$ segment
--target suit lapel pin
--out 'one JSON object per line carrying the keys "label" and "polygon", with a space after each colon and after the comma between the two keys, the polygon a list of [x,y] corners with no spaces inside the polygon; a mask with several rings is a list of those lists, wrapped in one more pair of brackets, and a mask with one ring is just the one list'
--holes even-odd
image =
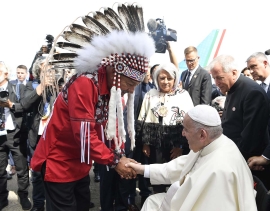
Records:
{"label": "suit lapel pin", "polygon": [[233,106],[232,111],[235,111],[237,109],[234,107]]}
{"label": "suit lapel pin", "polygon": [[196,76],[198,75],[194,75],[194,78],[198,77]]}

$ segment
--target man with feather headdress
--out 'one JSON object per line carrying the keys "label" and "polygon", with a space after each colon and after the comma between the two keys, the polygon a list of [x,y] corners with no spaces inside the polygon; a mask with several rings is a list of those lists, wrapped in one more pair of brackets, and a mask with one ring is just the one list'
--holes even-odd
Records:
{"label": "man with feather headdress", "polygon": [[[123,121],[123,112],[121,97],[127,92],[129,97],[127,104],[128,108],[128,132],[132,143],[131,148],[135,145],[133,96],[134,88],[144,79],[148,67],[149,59],[155,52],[154,41],[149,35],[145,33],[141,7],[130,5],[118,5],[118,11],[119,15],[110,8],[104,8],[104,14],[100,12],[93,12],[94,17],[88,16],[81,18],[87,27],[74,24],[70,26],[70,31],[65,31],[61,34],[68,42],[57,43],[59,47],[68,49],[77,53],[60,53],[53,56],[54,60],[48,60],[53,69],[75,68],[77,72],[66,84],[56,99],[50,118],[38,144],[31,162],[31,166],[34,171],[41,171],[43,176],[46,195],[46,208],[51,211],[58,210],[89,210],[89,203],[90,199],[89,188],[90,183],[89,172],[93,160],[98,163],[108,165],[108,169],[113,168],[124,178],[133,178],[137,175],[133,169],[124,167],[125,162],[136,162],[125,157],[123,148],[126,134]],[[109,148],[104,144],[108,143]]]}

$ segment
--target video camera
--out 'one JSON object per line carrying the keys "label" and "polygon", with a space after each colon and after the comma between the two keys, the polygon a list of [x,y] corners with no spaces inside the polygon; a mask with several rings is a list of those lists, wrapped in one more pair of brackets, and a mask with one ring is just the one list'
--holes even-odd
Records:
{"label": "video camera", "polygon": [[152,19],[149,20],[147,24],[147,26],[150,32],[149,33],[149,34],[154,40],[155,41],[156,53],[165,53],[167,48],[167,41],[177,41],[177,34],[176,30],[170,29],[171,28],[166,29],[166,26],[163,19],[157,18],[156,20]]}
{"label": "video camera", "polygon": [[52,44],[54,40],[54,37],[52,35],[48,34],[46,37],[47,42],[48,44],[47,43],[48,51],[49,53],[52,47]]}
{"label": "video camera", "polygon": [[9,92],[7,91],[0,91],[0,102],[7,102],[9,98]]}

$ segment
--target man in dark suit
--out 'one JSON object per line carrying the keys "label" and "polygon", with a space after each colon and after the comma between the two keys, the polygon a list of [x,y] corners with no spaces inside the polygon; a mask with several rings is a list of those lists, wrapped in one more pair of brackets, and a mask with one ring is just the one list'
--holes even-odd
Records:
{"label": "man in dark suit", "polygon": [[[27,132],[26,125],[22,122],[23,118],[23,110],[18,98],[16,91],[16,86],[8,81],[8,70],[5,64],[2,62],[0,65],[0,87],[2,91],[7,91],[6,98],[1,93],[0,106],[1,121],[0,138],[0,211],[4,207],[8,205],[8,195],[7,184],[6,169],[8,162],[8,155],[11,150],[14,161],[16,167],[18,184],[18,194],[23,211],[31,208],[31,204],[28,198],[29,177],[29,173],[27,161]],[[23,90],[23,84],[20,85],[20,90]]]}
{"label": "man in dark suit", "polygon": [[[43,112],[44,107],[42,95],[42,87],[40,83],[39,85],[39,80],[35,80],[29,81],[26,85],[25,89],[24,94],[21,99],[21,104],[27,113],[27,120],[26,118],[28,129],[29,155],[31,159],[40,137],[39,131],[40,123]],[[44,211],[45,199],[45,194],[42,177],[40,172],[36,172],[31,169],[31,180],[33,189],[32,194],[33,207],[32,207],[31,211]],[[35,63],[32,71],[35,72]],[[38,57],[36,62],[40,62]]]}
{"label": "man in dark suit", "polygon": [[209,73],[199,65],[199,58],[198,53],[196,48],[192,46],[188,46],[184,51],[186,64],[187,64],[188,69],[184,71],[183,72],[181,76],[182,85],[184,89],[186,89],[189,93],[195,106],[199,104],[210,104],[211,101],[212,85],[211,77]]}
{"label": "man in dark suit", "polygon": [[[269,142],[269,139],[267,127],[270,111],[269,105],[269,101],[265,92],[256,82],[240,74],[240,71],[233,57],[226,55],[216,57],[210,64],[209,68],[217,86],[219,87],[222,93],[227,93],[225,104],[222,116],[222,121],[223,133],[235,142],[243,156],[247,161],[250,157],[264,155],[266,152],[266,148]],[[270,189],[270,182],[269,178],[270,176],[269,172],[251,171],[255,176],[259,177],[268,189]]]}
{"label": "man in dark suit", "polygon": [[[249,69],[254,80],[257,80],[263,82],[259,85],[266,91],[268,99],[270,100],[270,69],[269,62],[267,57],[264,53],[260,52],[257,52],[253,54],[247,59],[247,66]],[[270,145],[268,145],[267,148],[263,154],[259,156],[255,156],[251,157],[248,161],[250,168],[260,170],[264,170],[265,167],[262,167],[270,164]],[[268,124],[268,130],[270,136],[270,119],[269,117]]]}

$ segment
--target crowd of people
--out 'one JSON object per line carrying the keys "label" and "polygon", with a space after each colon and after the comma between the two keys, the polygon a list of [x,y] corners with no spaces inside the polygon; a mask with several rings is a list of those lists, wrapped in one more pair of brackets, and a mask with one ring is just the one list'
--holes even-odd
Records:
{"label": "crowd of people", "polygon": [[[200,55],[195,46],[189,46],[183,51],[187,69],[180,74],[178,62],[169,41],[166,43],[170,61],[150,66],[150,58],[155,52],[155,41],[140,29],[131,33],[116,30],[108,33],[93,37],[90,45],[80,49],[73,61],[77,69],[58,68],[48,61],[47,52],[44,45],[41,49],[42,54],[36,56],[31,67],[31,77],[27,78],[27,68],[24,64],[17,67],[17,80],[9,80],[9,71],[4,61],[0,63],[0,211],[8,205],[7,180],[17,174],[18,188],[18,197],[23,210],[40,211],[87,211],[95,206],[91,201],[89,172],[94,165],[95,181],[100,183],[100,210],[105,211],[154,211],[221,210],[252,211],[257,210],[253,176],[259,178],[267,189],[270,190],[270,147],[269,143],[270,131],[270,68],[267,56],[260,52],[253,53],[246,59],[246,67],[240,67],[231,55],[220,55],[213,59],[207,67],[200,67]],[[29,179],[29,169],[33,188],[32,201],[28,199]],[[138,187],[141,200],[140,206],[134,202],[137,195],[136,187]],[[9,161],[11,166],[10,172],[5,171]]]}

